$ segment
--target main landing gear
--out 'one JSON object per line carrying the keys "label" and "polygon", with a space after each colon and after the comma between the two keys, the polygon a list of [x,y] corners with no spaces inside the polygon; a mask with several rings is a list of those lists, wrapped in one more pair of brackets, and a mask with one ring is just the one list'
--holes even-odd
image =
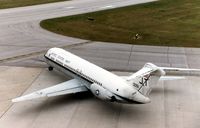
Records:
{"label": "main landing gear", "polygon": [[49,66],[48,69],[50,71],[54,70],[53,69],[53,67]]}

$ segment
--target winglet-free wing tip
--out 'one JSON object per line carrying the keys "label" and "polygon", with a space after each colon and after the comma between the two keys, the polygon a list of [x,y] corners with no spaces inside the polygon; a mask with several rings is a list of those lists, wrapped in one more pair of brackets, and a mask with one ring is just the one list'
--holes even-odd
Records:
{"label": "winglet-free wing tip", "polygon": [[21,101],[17,98],[10,100],[14,103],[19,102]]}
{"label": "winglet-free wing tip", "polygon": [[44,95],[39,95],[36,93],[32,93],[27,95],[26,95],[12,99],[12,102],[18,102],[30,100],[42,97],[44,97]]}
{"label": "winglet-free wing tip", "polygon": [[29,99],[28,99],[22,96],[23,97],[19,97],[12,99],[12,102],[16,103],[17,102],[25,101],[26,100],[31,100]]}

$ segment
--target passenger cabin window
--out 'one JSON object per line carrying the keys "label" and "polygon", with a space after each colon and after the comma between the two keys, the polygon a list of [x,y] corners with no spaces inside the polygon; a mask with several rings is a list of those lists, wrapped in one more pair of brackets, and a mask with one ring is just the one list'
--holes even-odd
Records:
{"label": "passenger cabin window", "polygon": [[69,63],[69,61],[67,60],[64,61],[67,63]]}
{"label": "passenger cabin window", "polygon": [[57,57],[58,59],[63,61],[65,59],[63,57],[59,56]]}
{"label": "passenger cabin window", "polygon": [[63,57],[59,56],[58,56],[56,60],[56,62],[60,64],[61,65],[63,65],[63,62],[61,62],[65,59]]}

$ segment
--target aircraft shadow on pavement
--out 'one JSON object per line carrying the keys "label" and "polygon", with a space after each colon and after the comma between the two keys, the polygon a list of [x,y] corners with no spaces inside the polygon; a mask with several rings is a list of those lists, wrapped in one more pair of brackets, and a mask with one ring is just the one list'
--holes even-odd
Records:
{"label": "aircraft shadow on pavement", "polygon": [[[145,111],[141,109],[143,108],[138,107],[141,105],[128,104],[124,104],[113,102],[108,102],[100,100],[94,97],[92,93],[90,92],[84,92],[82,93],[72,94],[63,96],[59,96],[51,98],[38,100],[34,101],[29,101],[24,104],[32,104],[34,105],[29,105],[19,112],[18,111],[19,116],[24,117],[28,114],[30,114],[37,113],[42,111],[44,112],[48,112],[55,111],[63,107],[66,107],[74,105],[81,103],[86,104],[90,104],[90,103],[92,104],[88,106],[95,106],[95,111],[102,111],[107,114],[109,119],[109,115],[112,116],[113,116],[113,114],[130,116],[135,115],[144,114],[145,116]],[[88,103],[83,103],[86,102]]]}
{"label": "aircraft shadow on pavement", "polygon": [[[82,93],[71,94],[60,96],[52,97],[48,98],[44,98],[28,101],[24,101],[24,104],[33,104],[31,105],[27,105],[27,107],[20,112],[23,113],[32,113],[47,109],[49,110],[52,109],[56,109],[57,107],[59,108],[61,106],[66,106],[77,103],[81,101],[92,100],[90,99],[94,98],[93,94],[90,92],[80,92]],[[18,104],[20,104],[19,102]]]}

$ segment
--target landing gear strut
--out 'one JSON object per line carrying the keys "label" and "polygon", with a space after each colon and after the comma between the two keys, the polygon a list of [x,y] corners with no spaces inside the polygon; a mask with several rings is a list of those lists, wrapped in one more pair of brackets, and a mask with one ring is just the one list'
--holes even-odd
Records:
{"label": "landing gear strut", "polygon": [[48,69],[50,71],[54,70],[53,69],[53,67],[49,66]]}

